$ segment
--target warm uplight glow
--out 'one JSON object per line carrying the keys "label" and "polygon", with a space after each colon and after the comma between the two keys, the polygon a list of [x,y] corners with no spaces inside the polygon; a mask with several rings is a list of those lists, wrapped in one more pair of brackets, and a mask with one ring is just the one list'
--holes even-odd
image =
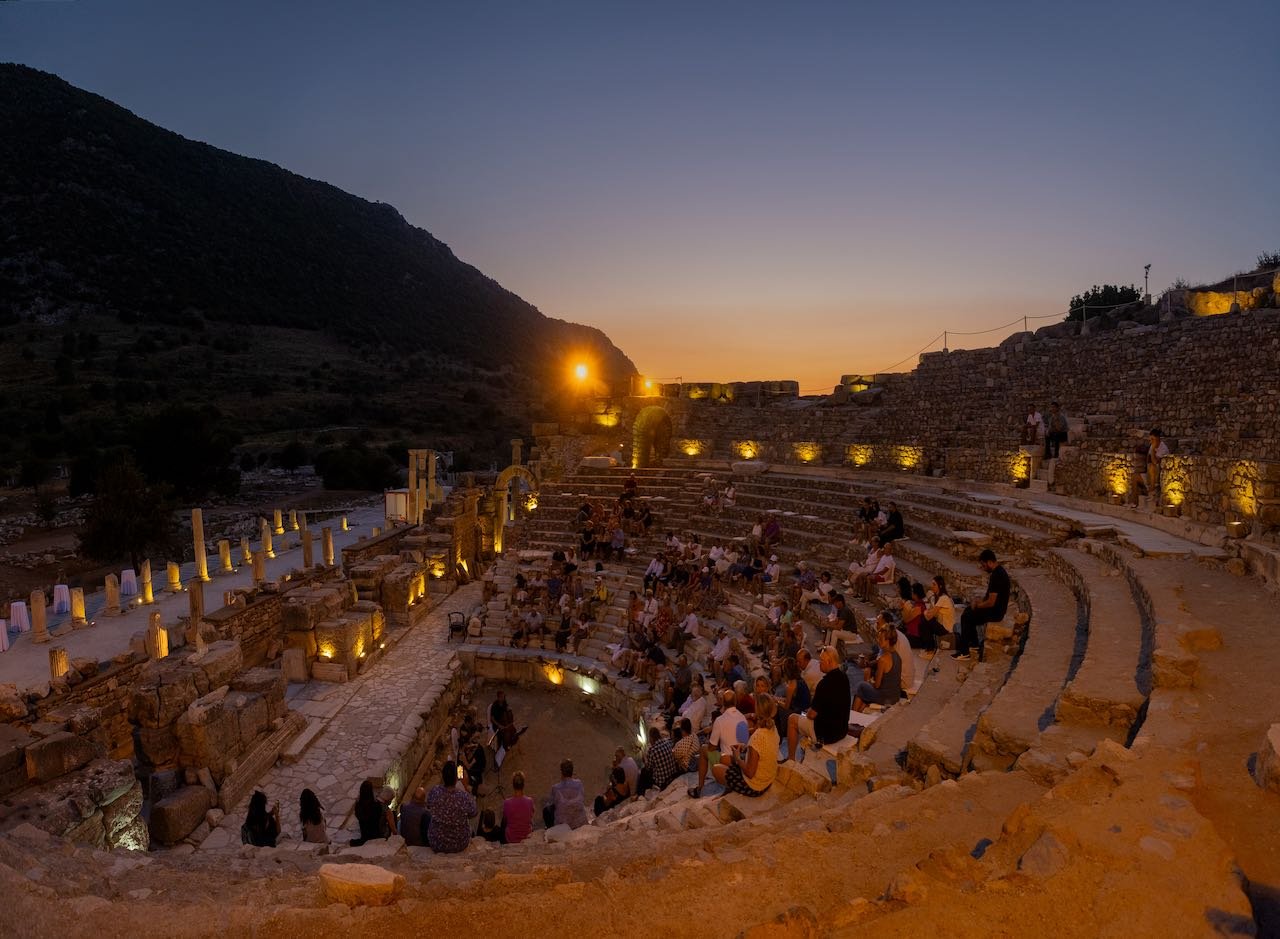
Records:
{"label": "warm uplight glow", "polygon": [[873,453],[873,449],[871,445],[861,444],[852,444],[847,447],[847,459],[854,467],[860,467],[868,465],[871,461]]}
{"label": "warm uplight glow", "polygon": [[539,503],[538,500],[538,493],[534,492],[526,494],[524,502],[526,510],[531,512],[537,509]]}
{"label": "warm uplight glow", "polygon": [[697,439],[686,439],[681,441],[679,445],[681,452],[690,457],[697,457],[703,454],[706,450],[706,446],[705,442]]}
{"label": "warm uplight glow", "polygon": [[741,440],[733,442],[733,450],[741,459],[748,460],[756,459],[760,452],[760,445],[758,441],[752,440]]}
{"label": "warm uplight glow", "polygon": [[561,685],[564,680],[564,669],[554,663],[545,663],[543,667],[544,674],[551,683],[557,685]]}
{"label": "warm uplight glow", "polygon": [[575,376],[578,381],[584,381],[588,375],[588,366],[584,363],[580,363],[575,366],[574,373]]}
{"label": "warm uplight glow", "polygon": [[646,379],[644,382],[644,387],[646,391],[652,390],[653,384],[652,380]]}
{"label": "warm uplight glow", "polygon": [[1014,483],[1024,482],[1030,480],[1032,459],[1030,455],[1019,450],[1013,452],[1008,459],[1009,471]]}
{"label": "warm uplight glow", "polygon": [[1108,490],[1112,495],[1123,496],[1128,493],[1129,475],[1130,471],[1127,457],[1115,457],[1108,462],[1105,472]]}
{"label": "warm uplight glow", "polygon": [[336,653],[336,648],[331,644],[326,643],[320,647],[319,654],[324,660],[332,660]]}
{"label": "warm uplight glow", "polygon": [[1259,479],[1259,467],[1257,462],[1241,460],[1232,465],[1228,481],[1228,486],[1232,509],[1246,517],[1252,517],[1258,514],[1257,486]]}
{"label": "warm uplight glow", "polygon": [[821,454],[821,447],[818,443],[810,441],[793,443],[793,452],[796,458],[799,462],[808,464],[817,461]]}
{"label": "warm uplight glow", "polygon": [[610,428],[617,426],[620,421],[619,415],[615,412],[604,413],[593,415],[593,422],[598,426]]}
{"label": "warm uplight glow", "polygon": [[899,446],[894,448],[894,461],[901,468],[905,470],[913,470],[919,467],[923,461],[923,448],[916,446]]}

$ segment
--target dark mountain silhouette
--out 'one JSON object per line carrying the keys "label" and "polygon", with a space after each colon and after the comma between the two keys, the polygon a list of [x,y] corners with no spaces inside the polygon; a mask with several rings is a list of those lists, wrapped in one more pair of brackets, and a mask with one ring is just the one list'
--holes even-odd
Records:
{"label": "dark mountain silhouette", "polygon": [[[408,386],[434,411],[467,397],[469,410],[516,423],[537,417],[575,349],[594,357],[602,380],[623,380],[636,369],[600,330],[552,319],[457,257],[438,238],[407,223],[394,208],[164,130],[103,99],[34,68],[0,64],[0,412],[24,405],[26,430],[56,437],[73,418],[109,402],[118,411],[194,399],[226,409],[241,396],[250,433],[358,422],[396,428],[412,413],[392,400]],[[355,392],[382,401],[393,413],[362,415],[349,409]],[[440,434],[468,430],[436,422],[417,429]],[[32,388],[48,389],[34,400],[40,427],[31,427]],[[252,406],[271,397],[272,408]]]}

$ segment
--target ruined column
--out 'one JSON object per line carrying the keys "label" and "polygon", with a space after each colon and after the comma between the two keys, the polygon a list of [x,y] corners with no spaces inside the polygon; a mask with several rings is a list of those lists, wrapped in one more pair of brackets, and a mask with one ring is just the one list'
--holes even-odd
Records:
{"label": "ruined column", "polygon": [[220,572],[226,574],[232,573],[234,569],[232,561],[230,542],[228,539],[223,539],[218,542],[219,556]]}
{"label": "ruined column", "polygon": [[32,642],[43,643],[50,641],[50,636],[47,629],[47,620],[46,599],[42,590],[36,590],[31,593],[29,600],[31,626],[32,630]]}
{"label": "ruined column", "polygon": [[180,567],[176,562],[167,562],[167,590],[171,593],[177,593],[182,592],[182,587]]}
{"label": "ruined column", "polygon": [[261,553],[267,558],[275,558],[275,553],[273,549],[271,526],[265,518],[261,520]]}
{"label": "ruined column", "polygon": [[145,605],[149,605],[154,603],[154,597],[153,576],[151,568],[151,563],[149,559],[143,559],[139,575],[140,581],[141,603]]}
{"label": "ruined column", "polygon": [[418,479],[418,468],[419,450],[411,449],[408,453],[407,502],[406,514],[408,523],[412,525],[418,524],[418,516],[419,512],[417,495]]}
{"label": "ruined column", "polygon": [[70,589],[70,605],[72,628],[82,628],[87,625],[87,621],[83,588],[77,587]]}
{"label": "ruined column", "polygon": [[69,654],[65,648],[61,646],[50,647],[49,654],[50,679],[59,679],[65,676],[70,670]]}
{"label": "ruined column", "polygon": [[153,612],[150,616],[145,645],[148,656],[152,661],[165,658],[168,654],[168,634],[162,625],[160,612]]}
{"label": "ruined column", "polygon": [[240,546],[242,565],[248,565],[252,563],[253,554],[249,538],[242,536],[240,540]]}
{"label": "ruined column", "polygon": [[299,512],[299,523],[301,532],[309,530],[307,518],[305,511]]}
{"label": "ruined column", "polygon": [[333,567],[335,557],[332,527],[324,526],[321,531],[322,555],[324,566],[329,567]]}
{"label": "ruined column", "polygon": [[297,531],[299,528],[298,513],[296,509],[291,509],[289,512],[289,526],[290,530]]}
{"label": "ruined column", "polygon": [[105,615],[112,616],[121,614],[119,581],[115,574],[108,574],[105,580],[105,585],[106,603],[104,611]]}
{"label": "ruined column", "polygon": [[313,566],[313,534],[309,530],[303,529],[301,533],[303,558],[303,566],[304,570],[311,570]]}
{"label": "ruined column", "polygon": [[371,537],[375,538],[380,536],[382,532],[381,528],[378,526],[372,526],[372,533]]}
{"label": "ruined column", "polygon": [[252,576],[254,585],[259,586],[265,582],[265,554],[262,550],[252,555]]}
{"label": "ruined column", "polygon": [[505,530],[509,508],[510,493],[505,487],[497,496],[497,510],[495,514],[494,535],[494,554],[501,554],[505,543]]}
{"label": "ruined column", "polygon": [[192,533],[196,574],[202,581],[209,581],[207,561],[207,548],[205,544],[201,509],[196,508],[191,511]]}
{"label": "ruined column", "polygon": [[348,517],[344,515],[341,518],[341,530],[345,532],[350,530],[349,525]]}
{"label": "ruined column", "polygon": [[284,533],[282,509],[275,509],[273,512],[273,533],[277,535],[283,535]]}
{"label": "ruined column", "polygon": [[427,453],[426,484],[427,488],[426,504],[430,506],[441,500],[437,476],[437,456],[436,451],[430,449]]}
{"label": "ruined column", "polygon": [[511,465],[519,467],[522,463],[522,452],[524,440],[521,438],[511,440],[511,449],[512,447]]}
{"label": "ruined column", "polygon": [[189,637],[194,646],[197,653],[203,653],[206,648],[200,628],[204,612],[203,582],[198,578],[193,578],[188,582],[190,623],[189,628]]}

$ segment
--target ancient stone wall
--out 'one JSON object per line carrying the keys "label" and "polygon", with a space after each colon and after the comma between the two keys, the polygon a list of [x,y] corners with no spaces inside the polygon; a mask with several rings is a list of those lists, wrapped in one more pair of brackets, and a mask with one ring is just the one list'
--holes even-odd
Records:
{"label": "ancient stone wall", "polygon": [[597,404],[598,413],[615,415],[623,438],[640,410],[657,405],[668,411],[672,422],[671,459],[759,459],[782,463],[849,466],[904,472],[945,472],[948,476],[1017,484],[1031,472],[1017,445],[1029,403],[1047,413],[1049,401],[1060,400],[1071,421],[1074,448],[1058,464],[1055,490],[1091,498],[1125,489],[1133,448],[1153,425],[1161,427],[1176,459],[1168,461],[1166,479],[1174,488],[1161,496],[1180,503],[1185,515],[1211,524],[1244,518],[1269,530],[1279,525],[1280,443],[1280,311],[1254,310],[1239,314],[1175,319],[1152,325],[1123,324],[1086,335],[1074,335],[1078,324],[1059,325],[1011,337],[997,347],[925,354],[911,373],[875,376],[876,386],[859,394],[828,399],[765,399],[760,407],[738,399],[634,397]]}

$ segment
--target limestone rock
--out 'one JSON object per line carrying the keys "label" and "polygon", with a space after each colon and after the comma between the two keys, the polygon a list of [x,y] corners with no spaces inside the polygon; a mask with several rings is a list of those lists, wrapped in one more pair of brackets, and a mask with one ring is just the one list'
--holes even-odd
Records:
{"label": "limestone rock", "polygon": [[829,792],[832,786],[830,778],[812,765],[822,761],[815,760],[802,763],[791,761],[779,764],[774,785],[785,791],[800,795],[808,794],[812,795],[823,792]]}
{"label": "limestone rock", "polygon": [[803,906],[793,906],[770,921],[750,927],[741,933],[742,939],[812,939],[820,934],[816,916],[810,908]]}
{"label": "limestone rock", "polygon": [[1271,725],[1263,741],[1254,764],[1253,775],[1255,780],[1260,787],[1272,792],[1280,793],[1280,722]]}
{"label": "limestone rock", "polygon": [[405,884],[404,877],[376,866],[367,864],[323,864],[318,872],[325,897],[331,901],[346,903],[351,906],[365,905],[372,906],[388,905],[395,901]]}
{"label": "limestone rock", "polygon": [[0,684],[0,721],[12,721],[24,719],[27,715],[27,706],[23,697],[18,691],[17,686],[12,683]]}
{"label": "limestone rock", "polygon": [[39,782],[47,782],[88,764],[101,754],[101,747],[88,739],[64,732],[58,732],[33,743],[26,748],[25,755],[28,779]]}
{"label": "limestone rock", "polygon": [[173,845],[190,835],[204,819],[206,813],[212,804],[212,798],[205,786],[184,786],[152,806],[150,821],[150,831],[153,839],[165,845]]}
{"label": "limestone rock", "polygon": [[401,836],[394,835],[384,839],[375,839],[368,841],[361,845],[344,847],[341,851],[343,856],[353,856],[362,858],[366,860],[381,860],[393,857],[405,849],[405,842]]}
{"label": "limestone rock", "polygon": [[1070,853],[1066,845],[1052,832],[1046,830],[1019,859],[1018,869],[1029,876],[1042,879],[1051,877],[1068,864]]}
{"label": "limestone rock", "polygon": [[928,890],[920,874],[914,870],[905,870],[898,873],[889,884],[886,893],[888,899],[909,904],[915,904],[921,902],[927,898]]}

